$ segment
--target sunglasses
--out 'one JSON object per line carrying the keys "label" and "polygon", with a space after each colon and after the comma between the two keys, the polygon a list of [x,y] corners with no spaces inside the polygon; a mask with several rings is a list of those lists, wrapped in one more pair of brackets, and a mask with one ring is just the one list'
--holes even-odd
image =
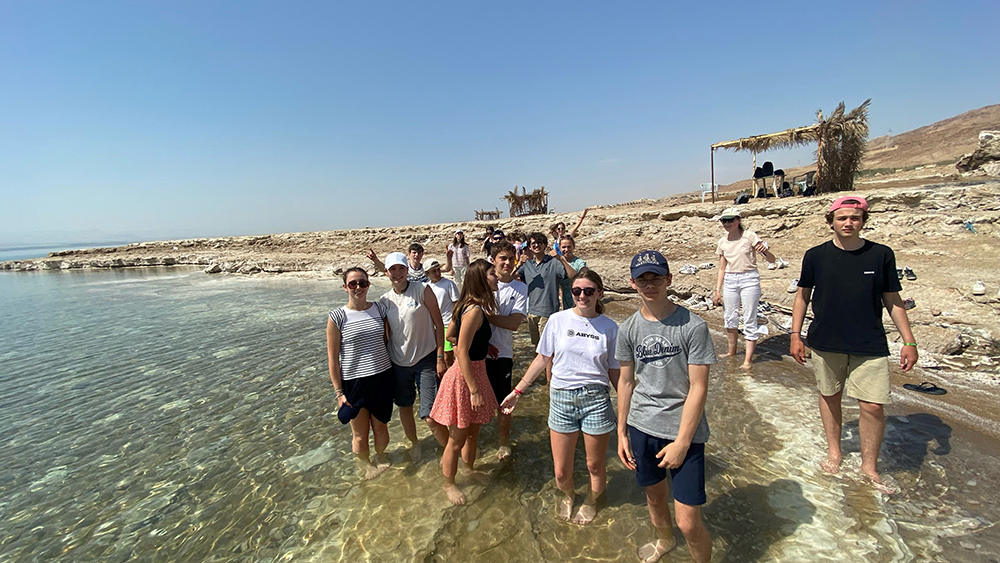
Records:
{"label": "sunglasses", "polygon": [[641,287],[656,286],[661,286],[666,280],[666,276],[656,276],[649,278],[637,278],[633,280],[637,286]]}
{"label": "sunglasses", "polygon": [[727,224],[731,223],[735,221],[735,218],[728,218],[724,219],[721,219],[721,223],[723,224]]}
{"label": "sunglasses", "polygon": [[597,288],[591,287],[582,288],[580,287],[573,287],[571,290],[572,295],[577,297],[582,294],[588,297],[594,296],[597,291]]}
{"label": "sunglasses", "polygon": [[352,280],[346,283],[347,288],[352,289],[362,288],[362,289],[370,287],[370,282],[364,278],[360,280]]}

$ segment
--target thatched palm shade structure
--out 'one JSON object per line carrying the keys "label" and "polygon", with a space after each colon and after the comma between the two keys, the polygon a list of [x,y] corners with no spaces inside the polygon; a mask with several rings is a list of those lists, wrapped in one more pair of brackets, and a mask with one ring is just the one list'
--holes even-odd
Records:
{"label": "thatched palm shade structure", "polygon": [[774,149],[789,148],[817,142],[817,193],[853,189],[853,176],[859,169],[868,135],[867,112],[871,99],[869,99],[846,115],[843,101],[828,118],[824,119],[822,111],[818,111],[816,124],[773,133],[748,137],[717,143],[711,145],[711,178],[714,204],[715,198],[714,153],[716,149],[753,152],[753,166],[756,170],[756,154]]}
{"label": "thatched palm shade structure", "polygon": [[521,194],[518,193],[518,188],[516,185],[515,188],[502,198],[506,200],[509,204],[510,212],[510,217],[514,217],[537,214],[544,214],[548,213],[548,193],[543,186],[528,193],[525,187],[521,187]]}

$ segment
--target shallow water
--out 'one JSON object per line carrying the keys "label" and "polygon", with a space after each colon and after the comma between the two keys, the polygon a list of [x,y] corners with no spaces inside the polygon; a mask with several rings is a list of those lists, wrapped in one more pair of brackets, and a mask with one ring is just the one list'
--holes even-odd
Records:
{"label": "shallow water", "polygon": [[[593,524],[581,528],[553,518],[555,491],[546,424],[547,396],[537,387],[522,400],[514,417],[514,458],[497,463],[495,424],[482,430],[479,474],[458,476],[471,499],[466,507],[451,507],[443,494],[433,439],[420,425],[425,454],[420,464],[409,463],[397,421],[390,424],[392,469],[371,482],[360,482],[350,458],[350,430],[336,421],[325,356],[324,313],[343,301],[337,281],[213,276],[173,269],[0,274],[0,460],[0,561],[418,561],[635,561],[635,549],[652,538],[643,495],[610,448],[607,503]],[[885,498],[853,476],[858,463],[857,409],[845,403],[845,472],[831,477],[817,470],[824,444],[809,373],[788,360],[762,358],[748,377],[726,361],[712,368],[708,414],[713,434],[708,446],[706,522],[713,536],[715,561],[996,561],[1000,552],[997,441],[909,405],[891,407],[880,467],[904,492]],[[526,332],[517,333],[518,373],[526,366]],[[575,464],[579,492],[587,485],[582,449]],[[690,560],[682,543],[666,560]]]}

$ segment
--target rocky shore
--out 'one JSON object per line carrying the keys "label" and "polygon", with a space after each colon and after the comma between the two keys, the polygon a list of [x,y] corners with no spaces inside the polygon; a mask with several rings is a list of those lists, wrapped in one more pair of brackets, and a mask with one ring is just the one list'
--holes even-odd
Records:
{"label": "rocky shore", "polygon": [[[980,180],[964,183],[933,184],[903,188],[862,188],[855,192],[868,198],[872,212],[863,236],[894,248],[898,265],[911,267],[919,279],[903,281],[903,298],[912,297],[917,305],[910,313],[916,337],[922,346],[922,367],[959,370],[993,379],[1000,375],[1000,333],[998,329],[1000,267],[1000,180]],[[412,241],[426,247],[426,258],[442,259],[456,228],[463,228],[470,239],[478,239],[487,223],[471,221],[441,224],[151,242],[116,247],[56,252],[42,259],[0,262],[0,269],[19,272],[184,265],[199,266],[210,274],[293,274],[325,277],[336,276],[351,266],[372,267],[364,253],[371,247],[379,254],[405,249]],[[714,218],[731,200],[703,204],[689,194],[592,208],[578,233],[577,254],[602,275],[609,289],[620,294],[632,293],[627,274],[628,259],[639,250],[652,247],[664,251],[675,273],[672,287],[677,297],[707,311],[707,317],[718,313],[704,299],[711,295],[718,271],[714,267],[687,274],[678,273],[681,266],[715,262],[714,249],[722,231]],[[763,299],[773,308],[769,316],[772,338],[788,331],[793,296],[786,288],[798,275],[801,257],[807,249],[830,238],[823,214],[833,194],[819,197],[754,200],[742,207],[746,225],[770,243],[773,252],[791,263],[787,269],[762,270]],[[545,232],[557,221],[575,222],[578,212],[504,219],[493,223],[506,231]],[[987,283],[986,295],[973,296],[972,285],[979,279]],[[890,343],[899,337],[890,333]]]}

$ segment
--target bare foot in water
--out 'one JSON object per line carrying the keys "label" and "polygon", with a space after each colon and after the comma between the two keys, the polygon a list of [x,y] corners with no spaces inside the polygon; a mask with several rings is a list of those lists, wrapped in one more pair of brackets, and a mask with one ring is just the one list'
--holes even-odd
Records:
{"label": "bare foot in water", "polygon": [[870,485],[883,494],[890,495],[898,493],[899,489],[896,487],[883,481],[880,475],[876,473],[872,474],[861,472],[862,475]]}
{"label": "bare foot in water", "polygon": [[730,351],[724,354],[722,354],[718,355],[719,358],[723,358],[735,356],[737,351],[733,350],[735,351]]}
{"label": "bare foot in water", "polygon": [[422,455],[422,450],[419,441],[413,441],[409,450],[409,455],[412,463],[416,463],[421,459]]}
{"label": "bare foot in water", "polygon": [[446,484],[444,487],[446,494],[450,502],[454,505],[464,505],[466,502],[466,497],[462,491],[454,484]]}
{"label": "bare foot in water", "polygon": [[503,461],[507,459],[511,456],[511,450],[508,446],[504,445],[499,447],[497,453],[497,457],[499,461]]}
{"label": "bare foot in water", "polygon": [[356,459],[356,466],[363,480],[370,480],[380,475],[385,470],[381,470],[370,462],[370,461],[359,456]]}
{"label": "bare foot in water", "polygon": [[376,454],[375,463],[376,466],[382,473],[392,465],[385,453],[381,454]]}
{"label": "bare foot in water", "polygon": [[638,557],[642,563],[654,563],[659,560],[662,556],[671,550],[676,546],[676,540],[672,539],[668,541],[662,540],[658,540],[646,544],[639,548],[638,553]]}
{"label": "bare foot in water", "polygon": [[596,516],[596,506],[592,504],[587,504],[586,502],[581,505],[572,520],[573,524],[584,525],[593,521]]}
{"label": "bare foot in water", "polygon": [[841,458],[828,458],[820,463],[821,470],[827,473],[831,474],[835,474],[839,473],[839,469],[841,464]]}
{"label": "bare foot in water", "polygon": [[740,369],[747,371],[749,371],[751,368],[751,363],[749,362],[744,362],[740,367]]}
{"label": "bare foot in water", "polygon": [[559,502],[557,506],[557,517],[562,520],[569,521],[571,516],[573,504],[573,500],[571,498],[564,496]]}

